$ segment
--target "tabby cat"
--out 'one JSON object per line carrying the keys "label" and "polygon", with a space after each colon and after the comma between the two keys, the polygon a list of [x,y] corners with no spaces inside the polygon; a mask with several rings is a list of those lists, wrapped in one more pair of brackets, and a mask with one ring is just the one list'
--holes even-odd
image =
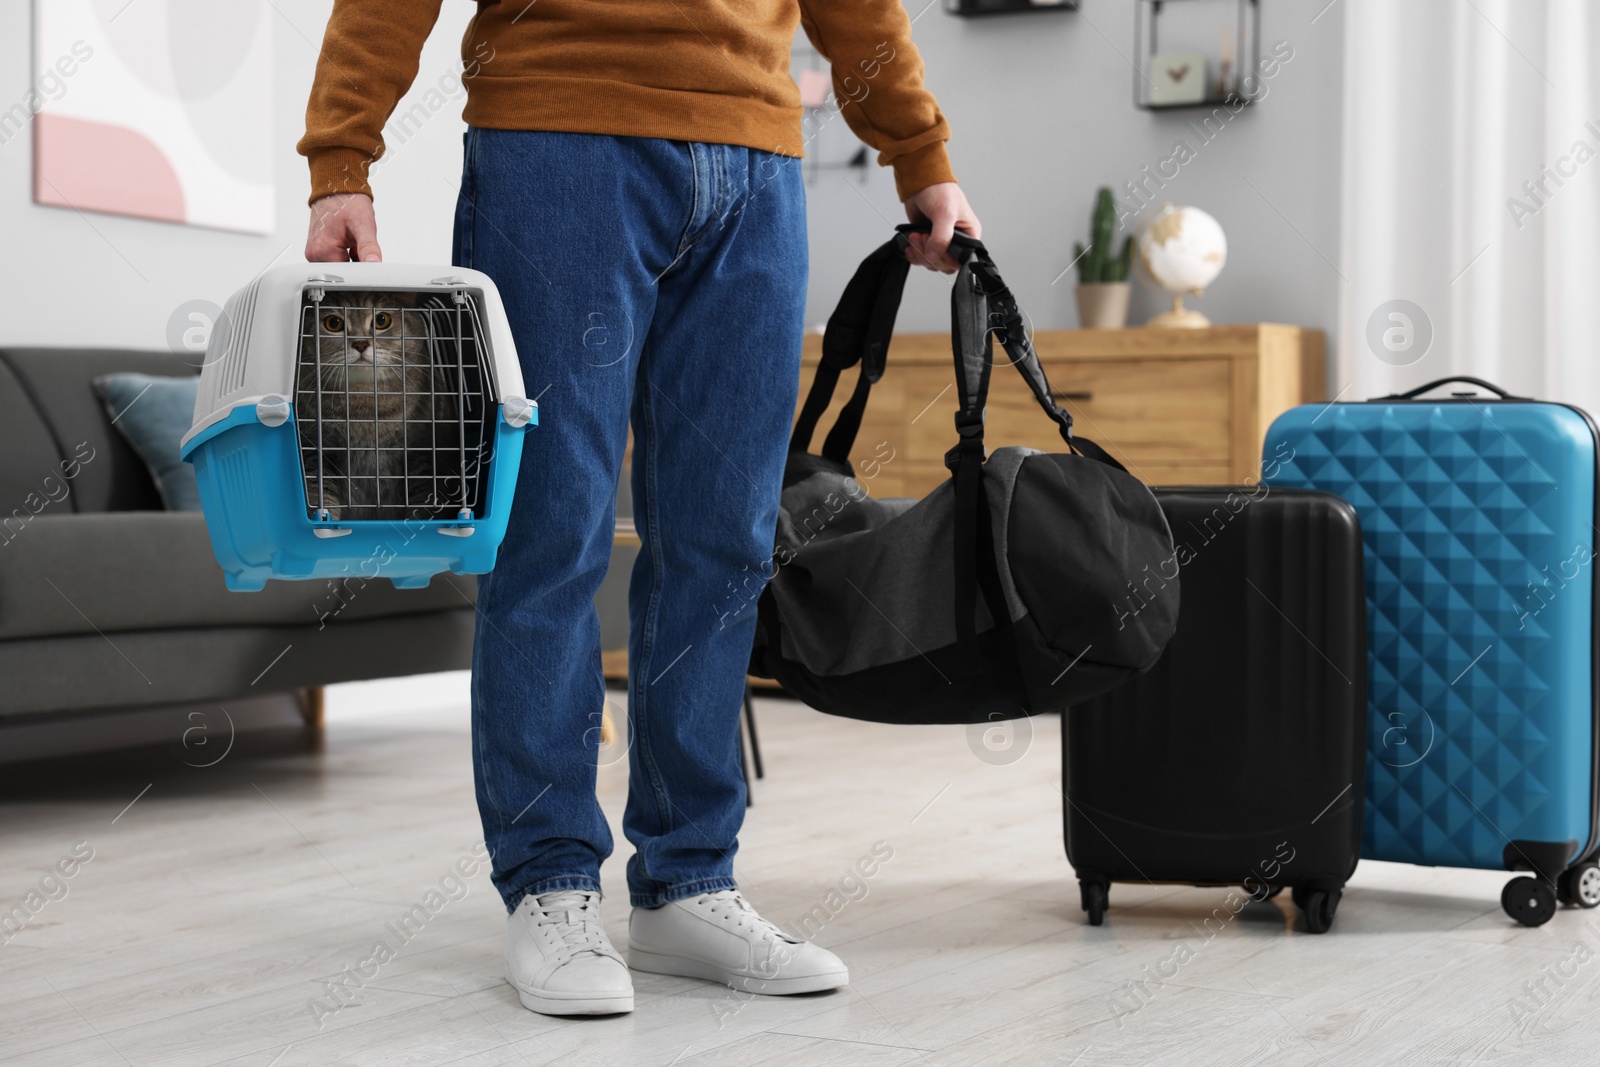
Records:
{"label": "tabby cat", "polygon": [[395,292],[331,291],[318,307],[309,303],[303,308],[298,410],[309,513],[316,515],[318,477],[315,428],[319,419],[317,376],[321,379],[320,415],[322,503],[332,518],[373,519],[433,518],[455,509],[435,498],[433,474],[448,475],[435,458],[438,451],[447,456],[459,443],[456,399],[446,371],[434,362],[429,341],[429,313],[420,309],[417,294]]}

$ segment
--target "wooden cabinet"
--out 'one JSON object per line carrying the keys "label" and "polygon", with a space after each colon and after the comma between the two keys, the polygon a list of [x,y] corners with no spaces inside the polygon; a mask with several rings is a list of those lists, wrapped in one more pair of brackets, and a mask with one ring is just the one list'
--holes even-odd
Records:
{"label": "wooden cabinet", "polygon": [[[1076,432],[1100,444],[1149,484],[1224,484],[1258,478],[1261,442],[1272,419],[1290,406],[1324,399],[1324,342],[1322,332],[1284,325],[1262,324],[1191,330],[1150,329],[1039,331],[1033,341],[1058,402],[1074,416]],[[885,376],[874,388],[852,456],[871,493],[878,496],[923,496],[947,477],[942,456],[954,441],[954,374],[948,334],[896,334],[890,348]],[[1056,431],[998,345],[989,396],[986,437],[989,449],[1017,443],[1054,452],[1064,448]],[[816,451],[855,384],[855,370],[844,373],[811,447]],[[805,396],[821,354],[821,336],[808,336],[803,355],[801,397]]]}

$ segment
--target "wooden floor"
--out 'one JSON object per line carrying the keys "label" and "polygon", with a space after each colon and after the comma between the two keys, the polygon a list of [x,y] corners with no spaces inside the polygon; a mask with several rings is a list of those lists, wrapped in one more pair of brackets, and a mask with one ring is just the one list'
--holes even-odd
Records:
{"label": "wooden floor", "polygon": [[[1058,722],[1041,718],[1020,760],[999,766],[976,758],[963,728],[890,728],[827,718],[784,700],[757,699],[768,777],[758,785],[736,866],[744,890],[769,918],[791,927],[810,914],[816,939],[847,960],[853,982],[839,992],[798,998],[754,998],[704,983],[637,974],[637,1011],[624,1017],[561,1021],[526,1012],[502,978],[503,911],[484,873],[469,880],[465,897],[444,876],[478,842],[464,693],[458,678],[329,691],[329,724],[320,749],[287,730],[239,735],[227,757],[207,768],[180,744],[0,768],[0,915],[26,899],[60,858],[93,852],[0,950],[0,1061],[38,1067],[350,1064],[563,1065],[1190,1065],[1549,1064],[1592,1062],[1600,1023],[1600,914],[1566,910],[1543,929],[1515,928],[1497,907],[1504,875],[1363,863],[1328,936],[1297,932],[1287,900],[1252,905],[1208,941],[1200,924],[1225,891],[1116,885],[1106,926],[1085,926],[1060,839]],[[390,963],[364,963],[402,913],[444,885],[434,913]],[[620,948],[627,938],[622,835],[606,871],[608,927]],[[621,759],[601,771],[602,800],[616,827],[626,786]],[[355,997],[331,1012],[325,982],[349,971]],[[893,855],[868,880],[852,874],[873,849]]]}

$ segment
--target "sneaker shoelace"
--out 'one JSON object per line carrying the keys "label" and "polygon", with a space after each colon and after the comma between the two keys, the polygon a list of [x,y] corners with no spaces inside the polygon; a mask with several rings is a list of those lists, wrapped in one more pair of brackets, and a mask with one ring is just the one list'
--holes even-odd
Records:
{"label": "sneaker shoelace", "polygon": [[699,898],[700,905],[707,907],[709,914],[714,917],[729,917],[736,931],[749,927],[768,940],[774,939],[791,944],[800,944],[799,940],[786,933],[774,924],[760,915],[738,890],[732,889],[714,892]]}
{"label": "sneaker shoelace", "polygon": [[548,893],[536,898],[531,917],[536,927],[550,929],[568,957],[586,953],[611,957],[615,954],[605,939],[599,908],[600,895],[592,891],[571,890]]}

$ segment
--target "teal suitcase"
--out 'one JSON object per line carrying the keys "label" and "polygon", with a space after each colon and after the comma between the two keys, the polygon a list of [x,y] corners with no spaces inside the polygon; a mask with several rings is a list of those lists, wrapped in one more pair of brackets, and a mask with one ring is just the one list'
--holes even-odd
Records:
{"label": "teal suitcase", "polygon": [[[1369,691],[1367,789],[1362,856],[1376,860],[1529,872],[1509,882],[1501,898],[1508,915],[1529,926],[1550,920],[1559,903],[1600,906],[1600,867],[1596,867],[1597,781],[1595,575],[1597,432],[1592,418],[1573,406],[1513,397],[1479,379],[1451,378],[1402,394],[1369,401],[1297,407],[1276,419],[1265,440],[1262,479],[1271,486],[1315,488],[1340,494],[1356,508],[1363,532],[1369,621]],[[1430,400],[1423,395],[1451,382],[1477,387]]]}

